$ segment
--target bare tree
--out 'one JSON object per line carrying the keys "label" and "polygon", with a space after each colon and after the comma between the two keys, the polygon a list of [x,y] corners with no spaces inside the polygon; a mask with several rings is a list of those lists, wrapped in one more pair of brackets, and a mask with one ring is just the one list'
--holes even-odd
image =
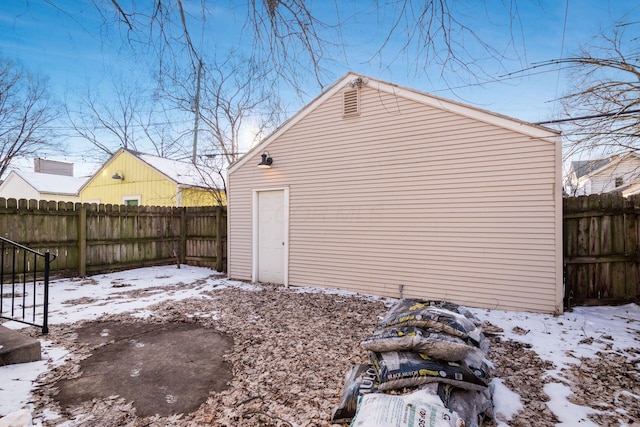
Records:
{"label": "bare tree", "polygon": [[[118,0],[108,2],[93,0],[108,25],[119,25],[128,45],[136,53],[154,53],[155,73],[165,94],[185,110],[185,104],[202,121],[223,155],[231,162],[237,151],[236,143],[238,127],[247,114],[270,112],[274,108],[262,108],[268,103],[279,105],[278,98],[281,89],[304,94],[310,80],[323,89],[329,77],[334,78],[327,70],[334,61],[333,55],[342,49],[347,63],[346,45],[341,33],[343,26],[357,24],[360,12],[374,13],[381,29],[377,32],[387,35],[376,40],[380,47],[373,51],[370,61],[379,60],[386,51],[397,52],[396,59],[403,58],[416,74],[429,75],[426,71],[440,65],[441,71],[452,70],[459,76],[468,79],[493,78],[486,74],[480,77],[489,58],[499,65],[509,51],[514,58],[520,55],[514,29],[520,19],[516,0],[501,3],[510,18],[505,24],[511,41],[503,48],[492,47],[469,23],[477,22],[477,16],[466,16],[468,3],[461,6],[450,0],[397,0],[373,3],[370,7],[360,7],[352,17],[342,4],[333,4],[333,11],[325,5],[315,8],[305,0],[251,0],[233,7],[222,7],[205,2],[189,3],[179,0],[157,0],[152,3],[124,3]],[[211,23],[222,8],[240,22],[236,38],[226,40]],[[201,91],[196,87],[203,82],[202,100],[197,101]],[[271,123],[273,118],[269,116],[261,123]],[[483,9],[475,5],[474,13]],[[203,69],[207,77],[200,77]],[[484,11],[489,20],[490,11]]]}
{"label": "bare tree", "polygon": [[29,73],[20,66],[10,61],[0,59],[0,178],[2,178],[11,164],[16,160],[44,154],[42,150],[50,148],[51,129],[47,126],[56,118],[57,113],[49,98],[46,79]]}
{"label": "bare tree", "polygon": [[[259,65],[295,87],[301,87],[300,76],[311,75],[321,85],[327,76],[322,61],[327,46],[336,44],[326,35],[328,30],[335,27],[315,17],[304,0],[249,0],[244,4],[229,9],[247,8],[237,15],[245,18],[239,40],[225,40],[225,43],[233,43],[232,51],[241,45],[249,48],[250,54],[247,58],[254,68]],[[201,58],[202,38],[192,36],[207,31],[215,34],[215,28],[205,28],[208,19],[213,16],[218,6],[202,1],[199,6],[178,0],[156,0],[150,8],[148,3],[134,3],[124,4],[119,0],[108,2],[93,0],[94,5],[99,10],[107,24],[118,24],[125,30],[127,43],[138,52],[155,52],[161,69],[159,75],[164,75],[164,67],[171,67],[176,57],[181,57],[185,51],[190,55],[192,63],[195,67]]]}
{"label": "bare tree", "polygon": [[227,164],[225,160],[222,156],[212,155],[199,157],[197,163],[194,164],[194,172],[199,180],[199,186],[207,189],[218,206],[226,205],[227,190],[226,175],[226,168]]}
{"label": "bare tree", "polygon": [[202,103],[199,113],[204,126],[204,130],[210,137],[211,144],[205,147],[205,154],[218,154],[229,164],[236,160],[240,154],[241,133],[250,122],[252,128],[249,132],[253,133],[251,142],[256,142],[263,133],[274,128],[278,122],[281,111],[279,107],[277,97],[271,96],[260,82],[261,75],[245,70],[246,64],[241,62],[237,64],[229,61],[223,64],[214,64],[208,68],[207,77],[203,86]]}
{"label": "bare tree", "polygon": [[[402,61],[408,72],[428,78],[433,73],[444,83],[448,83],[447,72],[466,83],[475,83],[495,80],[498,68],[504,71],[503,65],[506,59],[518,59],[524,63],[526,55],[521,33],[520,16],[517,0],[505,0],[498,6],[503,8],[508,18],[499,24],[490,18],[492,12],[488,9],[497,7],[494,2],[489,6],[483,2],[476,2],[441,0],[394,0],[383,2],[375,1],[381,28],[386,32],[386,36],[371,59],[387,67],[397,61]],[[475,26],[485,20],[491,23],[493,27],[504,31],[503,41],[507,43],[499,46],[489,43],[484,35]],[[395,53],[391,61],[383,54],[389,51]]]}
{"label": "bare tree", "polygon": [[68,121],[77,135],[84,139],[106,156],[111,155],[121,147],[143,152],[150,151],[160,156],[168,157],[181,151],[181,143],[187,134],[182,126],[177,130],[174,123],[180,123],[176,118],[176,114],[171,115],[169,111],[164,108],[157,112],[154,107],[153,92],[143,84],[136,81],[130,81],[120,78],[112,77],[110,90],[106,96],[89,84],[83,93],[67,101],[65,107]]}
{"label": "bare tree", "polygon": [[[354,3],[355,13],[343,4],[310,3],[304,0],[252,0],[227,6],[205,1],[157,0],[150,2],[123,2],[119,0],[90,0],[103,18],[105,36],[122,35],[125,49],[137,58],[146,58],[149,71],[156,79],[162,97],[154,108],[173,118],[177,109],[194,117],[191,133],[200,158],[211,159],[214,155],[224,159],[225,166],[236,159],[240,152],[241,133],[250,124],[257,136],[274,129],[282,116],[280,94],[286,92],[304,95],[315,86],[323,89],[329,80],[335,78],[329,70],[338,60],[337,55],[342,52],[340,63],[349,63],[348,42],[342,39],[342,28],[359,24],[361,15],[375,16],[378,24],[374,43],[378,46],[369,52],[369,61],[378,61],[389,52],[396,52],[396,59],[407,63],[407,72],[422,76],[432,75],[434,68],[440,67],[440,77],[452,70],[462,79],[479,80],[488,60],[494,60],[493,75],[508,53],[517,58],[521,54],[515,37],[519,15],[516,0],[500,2],[509,17],[504,25],[508,29],[510,41],[500,48],[492,47],[473,27],[478,17],[467,14],[467,5],[483,12],[474,0],[394,0],[363,5]],[[119,92],[116,106],[105,106],[97,96],[87,96],[81,111],[75,108],[73,126],[80,135],[107,155],[119,146],[139,149],[140,136],[135,136],[134,129],[141,129],[147,144],[155,145],[159,138],[186,137],[187,127],[159,133],[140,118],[148,115],[149,105],[141,105],[139,96]],[[226,24],[219,13],[234,21],[234,31],[220,31],[218,26]],[[169,156],[169,151],[156,148],[158,154]],[[73,10],[65,5],[67,15],[73,16]],[[481,78],[492,78],[489,72]]]}
{"label": "bare tree", "polygon": [[565,157],[595,151],[607,155],[640,148],[640,37],[631,30],[640,28],[640,22],[628,24],[620,23],[614,26],[610,33],[602,33],[593,44],[583,47],[578,55],[549,62],[545,64],[562,65],[571,76],[573,86],[570,92],[561,99],[565,116],[552,122],[563,124],[563,132],[567,138]]}
{"label": "bare tree", "polygon": [[[281,109],[278,104],[278,98],[266,92],[260,75],[247,69],[251,64],[238,55],[231,55],[224,61],[217,62],[216,58],[210,59],[211,63],[200,62],[201,70],[192,70],[191,74],[179,71],[173,76],[166,75],[165,98],[170,99],[180,110],[196,115],[193,132],[197,132],[194,142],[198,144],[196,156],[192,158],[194,169],[199,176],[200,186],[208,188],[218,204],[224,204],[226,196],[226,168],[267,132],[273,129],[280,120]],[[184,79],[185,74],[191,77]]]}
{"label": "bare tree", "polygon": [[[517,0],[504,0],[500,5],[509,17],[501,25],[491,20],[492,10],[473,1],[453,0],[394,0],[382,2],[377,1],[368,6],[359,5],[356,12],[348,11],[349,5],[335,3],[332,14],[326,4],[314,9],[309,2],[302,0],[249,0],[233,8],[237,17],[244,17],[240,39],[224,41],[233,44],[232,51],[240,46],[248,47],[248,60],[253,70],[260,68],[270,86],[276,80],[294,90],[303,91],[305,81],[311,77],[322,89],[331,75],[328,70],[334,61],[332,55],[342,50],[345,58],[347,41],[342,38],[342,27],[358,25],[359,14],[372,13],[377,16],[378,32],[383,35],[374,40],[378,45],[369,61],[380,61],[381,66],[388,67],[394,60],[382,60],[383,53],[393,52],[396,60],[402,59],[416,75],[427,76],[439,67],[441,79],[446,71],[450,71],[466,81],[494,77],[485,71],[485,66],[492,60],[492,74],[505,58],[517,58],[525,55],[524,44],[519,34],[520,20]],[[124,4],[119,0],[108,2],[93,0],[94,4],[109,23],[118,23],[123,27],[130,45],[137,49],[152,50],[157,53],[162,67],[169,66],[174,56],[185,50],[189,52],[194,66],[202,57],[202,39],[193,34],[216,31],[205,25],[219,7],[203,1],[199,5],[185,3],[181,0],[155,0],[151,9],[145,2]],[[484,20],[503,27],[508,35],[503,46],[494,46],[486,40],[486,35],[474,29],[474,24],[483,19],[479,14],[484,14]]]}

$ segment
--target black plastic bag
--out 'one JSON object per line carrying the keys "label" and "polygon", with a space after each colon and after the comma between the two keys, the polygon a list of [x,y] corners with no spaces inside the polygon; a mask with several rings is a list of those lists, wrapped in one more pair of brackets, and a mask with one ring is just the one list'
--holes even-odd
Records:
{"label": "black plastic bag", "polygon": [[418,386],[432,382],[438,382],[451,384],[457,387],[469,390],[482,390],[489,386],[487,382],[477,376],[467,367],[459,363],[434,360],[423,354],[412,352],[387,352],[383,353],[371,352],[371,359],[376,369],[379,385],[379,390],[383,391]]}
{"label": "black plastic bag", "polygon": [[378,381],[375,367],[369,364],[359,364],[352,367],[345,377],[345,382],[342,397],[338,406],[333,410],[331,422],[337,424],[343,424],[350,423],[356,412],[359,397],[365,394],[378,392]]}

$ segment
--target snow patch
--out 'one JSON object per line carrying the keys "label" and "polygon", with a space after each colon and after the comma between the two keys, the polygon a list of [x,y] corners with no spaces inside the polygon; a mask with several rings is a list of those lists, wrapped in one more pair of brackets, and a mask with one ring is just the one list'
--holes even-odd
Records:
{"label": "snow patch", "polygon": [[549,383],[544,386],[543,391],[551,398],[547,405],[560,421],[556,426],[573,426],[578,425],[586,427],[597,427],[599,426],[590,420],[587,415],[602,412],[591,408],[574,404],[570,402],[567,398],[572,395],[571,389],[567,385],[559,383]]}
{"label": "snow patch", "polygon": [[510,421],[518,412],[524,408],[520,397],[521,396],[511,390],[505,385],[503,380],[499,378],[495,378],[491,381],[490,386],[493,398],[495,418],[496,420],[503,419]]}

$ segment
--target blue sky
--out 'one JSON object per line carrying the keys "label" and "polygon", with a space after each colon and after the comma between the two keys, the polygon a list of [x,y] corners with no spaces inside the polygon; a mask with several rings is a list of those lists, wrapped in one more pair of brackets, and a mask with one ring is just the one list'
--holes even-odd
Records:
{"label": "blue sky", "polygon": [[[309,1],[309,6],[328,22],[335,22],[335,9],[339,6],[344,23],[341,33],[345,47],[326,53],[331,59],[326,83],[330,83],[351,70],[370,76],[464,102],[527,121],[544,121],[554,116],[557,106],[554,100],[563,94],[571,77],[561,70],[548,68],[505,77],[536,63],[559,58],[577,52],[580,46],[591,41],[602,30],[606,31],[614,22],[626,16],[627,21],[640,21],[640,7],[637,0],[522,0],[515,2],[520,19],[510,28],[508,24],[510,0],[456,1],[455,11],[460,20],[474,28],[479,36],[497,50],[508,55],[501,61],[479,61],[487,74],[478,85],[459,79],[449,70],[444,72],[435,64],[426,71],[411,69],[415,59],[411,54],[397,56],[402,39],[398,37],[391,40],[381,56],[373,56],[387,33],[383,28],[390,18],[376,14],[373,2],[337,0],[335,2]],[[128,75],[140,73],[141,66],[122,48],[120,35],[107,25],[91,3],[81,0],[0,0],[0,56],[17,61],[30,71],[48,76],[54,96],[61,100],[87,87],[103,87],[110,75]],[[201,33],[193,32],[200,48],[209,50],[224,49],[227,42],[237,37],[246,9],[238,2],[215,2],[206,25]],[[291,115],[321,92],[319,87],[310,85],[303,99],[290,98],[287,113]],[[455,40],[477,57],[483,55],[470,37]],[[196,13],[200,1],[186,0],[184,4]]]}

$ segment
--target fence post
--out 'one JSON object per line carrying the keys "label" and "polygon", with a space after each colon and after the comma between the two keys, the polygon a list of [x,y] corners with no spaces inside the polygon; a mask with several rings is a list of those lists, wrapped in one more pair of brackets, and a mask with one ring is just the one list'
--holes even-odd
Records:
{"label": "fence post", "polygon": [[87,248],[87,210],[86,205],[82,204],[79,210],[78,233],[78,275],[82,277],[86,276],[87,256],[86,250]]}
{"label": "fence post", "polygon": [[188,225],[187,218],[187,207],[181,207],[181,215],[180,238],[179,262],[186,265],[187,236],[187,229]]}
{"label": "fence post", "polygon": [[223,206],[217,206],[216,211],[216,271],[222,272],[226,270],[224,262],[224,244],[223,237],[224,231],[223,210]]}

